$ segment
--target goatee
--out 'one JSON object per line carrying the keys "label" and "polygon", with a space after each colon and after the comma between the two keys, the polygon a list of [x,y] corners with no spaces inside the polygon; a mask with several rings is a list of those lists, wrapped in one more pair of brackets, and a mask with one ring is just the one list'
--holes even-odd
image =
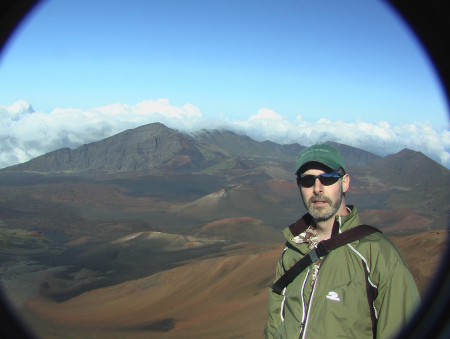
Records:
{"label": "goatee", "polygon": [[[342,203],[343,195],[341,194],[338,199],[334,202],[329,198],[322,195],[317,195],[310,198],[308,202],[304,202],[305,207],[311,216],[317,221],[325,221],[329,219],[335,215],[339,209]],[[327,204],[319,207],[313,204],[318,201],[326,203]]]}

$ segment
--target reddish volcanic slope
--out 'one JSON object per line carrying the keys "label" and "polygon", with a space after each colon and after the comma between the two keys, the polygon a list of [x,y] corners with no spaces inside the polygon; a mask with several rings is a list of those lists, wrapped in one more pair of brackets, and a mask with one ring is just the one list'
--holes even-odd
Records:
{"label": "reddish volcanic slope", "polygon": [[415,213],[409,209],[406,208],[402,209],[372,210],[365,210],[360,213],[361,220],[365,223],[380,228],[384,233],[389,234],[404,232],[412,233],[415,232],[422,232],[428,230],[431,222],[431,220]]}
{"label": "reddish volcanic slope", "polygon": [[291,180],[292,181],[285,180],[278,178],[274,178],[259,185],[262,186],[266,186],[268,194],[278,197],[283,198],[295,199],[299,199],[299,191],[296,182]]}
{"label": "reddish volcanic slope", "polygon": [[407,236],[394,236],[390,237],[398,247],[405,259],[409,267],[420,292],[423,295],[428,285],[432,280],[435,273],[439,266],[441,257],[443,256],[448,245],[449,230],[434,230],[433,231],[425,232]]}
{"label": "reddish volcanic slope", "polygon": [[262,219],[265,217],[283,215],[283,210],[272,202],[260,194],[252,190],[241,187],[237,187],[232,189],[222,189],[186,205],[174,211],[176,213],[182,216],[187,216],[194,217],[198,220],[210,221],[232,217],[242,217],[258,215]]}
{"label": "reddish volcanic slope", "polygon": [[[28,300],[26,304],[30,310],[38,314],[40,319],[32,322],[39,334],[46,338],[70,337],[79,337],[88,333],[102,337],[117,338],[222,338],[238,337],[260,338],[265,324],[268,287],[273,280],[275,264],[282,249],[281,245],[265,253],[216,258],[195,262],[144,278],[88,292],[62,303],[57,303],[40,298]],[[57,327],[53,326],[49,332],[48,323],[58,323]]]}

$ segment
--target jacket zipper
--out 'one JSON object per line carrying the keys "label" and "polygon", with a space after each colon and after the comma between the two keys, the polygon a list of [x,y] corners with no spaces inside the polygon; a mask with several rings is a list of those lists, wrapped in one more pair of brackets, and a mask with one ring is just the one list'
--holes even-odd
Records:
{"label": "jacket zipper", "polygon": [[300,333],[299,338],[303,337],[302,336],[303,330],[305,326],[306,320],[306,316],[305,297],[305,289],[306,281],[308,280],[309,274],[311,270],[309,267],[307,273],[306,271],[306,276],[303,282],[301,294],[302,300],[302,321],[300,325]]}
{"label": "jacket zipper", "polygon": [[[307,279],[309,275],[310,269],[308,269],[308,272],[303,285],[302,291],[303,313],[302,322],[300,328],[300,334],[299,339],[304,339],[306,335],[308,323],[309,322],[310,312],[313,301],[314,296],[319,277],[320,269],[317,275],[313,288],[308,306],[308,312],[305,320],[305,307],[303,290]],[[342,222],[341,215],[338,216],[339,229],[339,233],[341,233]]]}
{"label": "jacket zipper", "polygon": [[282,322],[284,322],[285,318],[284,320],[284,310],[286,298],[286,287],[285,287],[282,292],[283,298],[280,310],[280,317]]}
{"label": "jacket zipper", "polygon": [[308,267],[308,270],[306,276],[302,285],[301,293],[302,307],[302,321],[300,327],[300,336],[298,337],[301,337],[305,323],[306,315],[305,316],[306,311],[305,308],[305,304],[304,289],[308,278],[310,273],[310,269]]}
{"label": "jacket zipper", "polygon": [[303,339],[305,338],[309,321],[311,306],[313,302],[315,292],[318,280],[318,275],[314,284],[314,285],[313,289],[311,293],[310,300],[308,305],[308,309],[306,319],[306,321],[303,321],[302,325],[301,326],[301,334],[300,338]]}

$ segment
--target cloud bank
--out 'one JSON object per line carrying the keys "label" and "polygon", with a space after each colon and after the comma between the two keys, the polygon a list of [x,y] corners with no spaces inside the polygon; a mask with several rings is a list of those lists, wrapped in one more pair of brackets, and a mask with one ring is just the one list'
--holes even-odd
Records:
{"label": "cloud bank", "polygon": [[135,105],[118,103],[89,109],[69,108],[57,108],[49,113],[35,111],[27,101],[19,101],[9,106],[0,106],[0,168],[6,167],[21,163],[48,152],[65,147],[75,148],[81,145],[103,139],[128,129],[155,122],[160,122],[171,128],[190,133],[203,129],[219,129],[223,128],[243,133],[258,141],[270,140],[282,144],[297,143],[306,146],[325,141],[333,141],[360,148],[381,156],[395,153],[405,148],[419,151],[450,169],[450,130],[437,131],[429,122],[414,122],[397,126],[393,126],[384,120],[376,124],[370,124],[363,121],[349,122],[320,119],[314,122],[304,121],[300,115],[294,120],[289,120],[271,109],[263,108],[245,120],[232,120],[225,118],[213,120],[205,118],[199,108],[188,103],[183,106],[172,106],[168,99],[145,100]]}

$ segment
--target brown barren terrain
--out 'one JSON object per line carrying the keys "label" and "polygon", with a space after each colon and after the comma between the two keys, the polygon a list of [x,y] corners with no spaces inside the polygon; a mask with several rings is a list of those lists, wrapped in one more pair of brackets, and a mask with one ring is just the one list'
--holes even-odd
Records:
{"label": "brown barren terrain", "polygon": [[410,209],[405,209],[370,210],[366,210],[360,213],[360,217],[364,220],[365,223],[372,225],[377,225],[385,233],[409,233],[419,232],[430,228],[431,220],[415,213]]}
{"label": "brown barren terrain", "polygon": [[[113,286],[93,290],[59,303],[41,296],[29,298],[25,303],[29,319],[32,325],[43,338],[79,338],[83,336],[117,338],[260,338],[267,318],[266,314],[268,289],[274,278],[274,270],[283,246],[281,243],[271,247],[259,245],[245,244],[231,246],[225,257],[189,261],[184,265],[143,278],[129,281]],[[448,230],[435,230],[417,234],[392,238],[401,251],[423,296],[438,266],[448,238]],[[251,253],[260,250],[264,252]]]}
{"label": "brown barren terrain", "polygon": [[390,237],[398,247],[405,259],[409,267],[420,292],[422,296],[426,293],[427,288],[432,281],[435,274],[441,263],[441,259],[448,247],[449,235],[449,230],[435,230],[406,236],[394,236]]}
{"label": "brown barren terrain", "polygon": [[[45,338],[62,338],[71,329],[80,334],[88,330],[91,335],[97,334],[113,338],[198,338],[259,338],[265,325],[268,288],[273,279],[275,265],[283,245],[279,245],[269,252],[208,259],[194,262],[144,278],[88,292],[62,303],[58,303],[42,298],[29,299],[25,305],[45,322],[37,321],[34,326]],[[49,322],[63,326],[60,333],[48,333],[43,325]]]}

